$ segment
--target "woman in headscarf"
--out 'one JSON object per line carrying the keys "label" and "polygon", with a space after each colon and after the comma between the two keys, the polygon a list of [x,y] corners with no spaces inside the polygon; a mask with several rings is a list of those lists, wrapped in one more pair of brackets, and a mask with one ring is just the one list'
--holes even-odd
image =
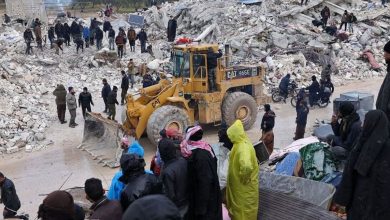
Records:
{"label": "woman in headscarf", "polygon": [[245,132],[241,121],[237,120],[227,131],[228,136],[233,144],[229,159],[229,165],[227,179],[226,195],[227,201],[227,207],[230,215],[233,220],[257,220],[259,197],[259,168],[254,147]]}
{"label": "woman in headscarf", "polygon": [[181,144],[181,150],[183,157],[187,159],[188,163],[189,186],[188,187],[190,192],[189,199],[189,208],[188,219],[201,220],[222,220],[222,200],[217,171],[217,160],[213,151],[209,144],[202,140],[203,135],[203,131],[200,126],[196,126],[187,129],[186,137]]}
{"label": "woman in headscarf", "polygon": [[390,201],[390,145],[388,126],[388,120],[385,113],[380,110],[372,110],[366,114],[362,132],[360,137],[354,146],[351,152],[344,170],[342,181],[335,195],[335,203],[346,207],[348,220],[386,220],[390,219],[390,211],[389,207]]}

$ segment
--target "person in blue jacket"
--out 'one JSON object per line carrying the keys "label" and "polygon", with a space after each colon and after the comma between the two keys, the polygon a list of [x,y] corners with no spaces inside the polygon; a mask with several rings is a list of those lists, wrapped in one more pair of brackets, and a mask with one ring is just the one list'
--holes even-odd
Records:
{"label": "person in blue jacket", "polygon": [[86,44],[85,47],[87,48],[89,47],[90,37],[90,31],[88,27],[86,26],[84,26],[83,29],[83,37]]}
{"label": "person in blue jacket", "polygon": [[[120,181],[119,180],[119,179],[123,174],[122,170],[118,170],[120,171],[116,172],[112,180],[110,188],[107,195],[107,198],[111,200],[120,200],[120,196],[122,191],[125,187],[125,184]],[[123,153],[134,154],[138,155],[138,156],[143,158],[144,156],[144,150],[137,140],[134,140],[130,146],[129,144],[129,140],[125,137],[123,138],[122,139],[121,144],[123,149]],[[154,174],[150,171],[145,169],[145,173],[152,174]]]}

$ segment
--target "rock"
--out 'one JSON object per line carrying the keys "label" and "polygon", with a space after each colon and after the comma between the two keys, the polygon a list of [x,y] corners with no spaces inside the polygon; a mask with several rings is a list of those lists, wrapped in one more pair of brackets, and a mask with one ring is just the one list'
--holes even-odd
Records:
{"label": "rock", "polygon": [[14,146],[14,147],[7,148],[6,150],[7,154],[10,154],[18,152],[20,149],[18,146]]}
{"label": "rock", "polygon": [[276,32],[272,32],[271,35],[273,45],[274,45],[281,48],[285,49],[287,48],[289,43],[288,39],[286,35],[280,34]]}
{"label": "rock", "polygon": [[43,141],[45,139],[45,135],[42,133],[37,133],[36,135],[35,133],[36,140],[41,141]]}

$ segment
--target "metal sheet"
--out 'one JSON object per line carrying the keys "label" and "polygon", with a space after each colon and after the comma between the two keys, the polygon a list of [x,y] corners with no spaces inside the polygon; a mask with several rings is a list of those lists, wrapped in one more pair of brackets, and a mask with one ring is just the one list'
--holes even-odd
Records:
{"label": "metal sheet", "polygon": [[139,15],[130,14],[128,19],[128,23],[132,26],[138,27],[141,28],[144,26],[144,17]]}

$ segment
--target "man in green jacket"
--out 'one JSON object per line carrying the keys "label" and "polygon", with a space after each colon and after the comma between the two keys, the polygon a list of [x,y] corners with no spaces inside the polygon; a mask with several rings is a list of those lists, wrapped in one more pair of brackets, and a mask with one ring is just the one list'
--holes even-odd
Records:
{"label": "man in green jacket", "polygon": [[76,115],[77,103],[75,95],[75,92],[73,87],[69,87],[68,90],[69,91],[67,95],[66,96],[66,100],[67,104],[70,114],[70,120],[69,127],[74,128],[79,124],[76,124],[75,121]]}
{"label": "man in green jacket", "polygon": [[66,98],[67,92],[63,84],[58,84],[56,88],[53,92],[53,95],[56,96],[56,100],[58,118],[61,123],[62,124],[64,124],[68,122],[65,120],[66,104]]}

